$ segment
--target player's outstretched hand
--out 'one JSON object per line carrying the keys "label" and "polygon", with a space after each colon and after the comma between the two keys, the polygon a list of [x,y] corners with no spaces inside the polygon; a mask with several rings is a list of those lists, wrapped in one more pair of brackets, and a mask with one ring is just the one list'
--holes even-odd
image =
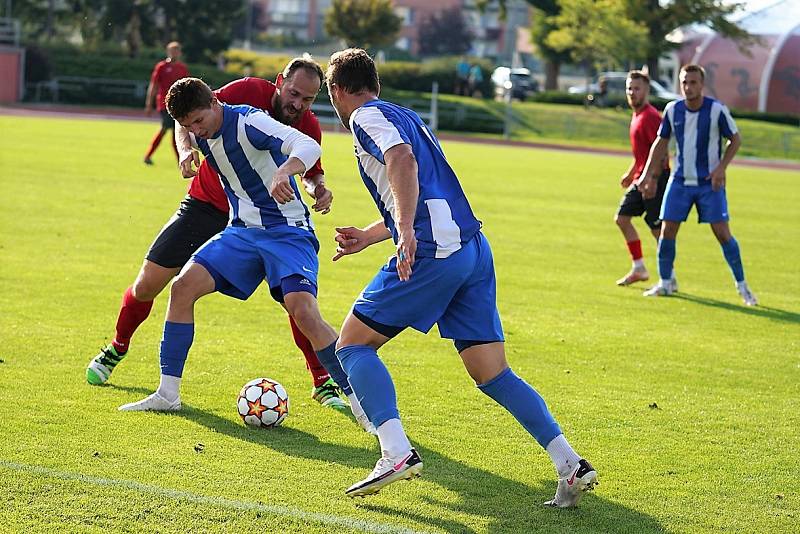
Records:
{"label": "player's outstretched hand", "polygon": [[313,195],[315,202],[311,208],[322,214],[326,214],[330,212],[333,198],[332,192],[328,189],[326,187],[324,183],[320,183],[314,188]]}
{"label": "player's outstretched hand", "polygon": [[656,193],[656,185],[654,180],[649,176],[645,176],[641,181],[639,185],[640,190],[644,199],[651,199],[655,197]]}
{"label": "player's outstretched hand", "polygon": [[725,187],[726,183],[726,175],[725,170],[718,166],[710,175],[711,180],[712,190],[716,192]]}
{"label": "player's outstretched hand", "polygon": [[401,229],[399,232],[397,248],[397,269],[398,275],[401,281],[408,281],[412,273],[412,267],[414,263],[417,244],[413,227],[405,231]]}
{"label": "player's outstretched hand", "polygon": [[195,169],[199,167],[200,163],[199,156],[197,152],[192,150],[179,162],[179,167],[183,178],[192,178],[197,174]]}
{"label": "player's outstretched hand", "polygon": [[633,176],[628,173],[624,173],[622,177],[620,183],[621,187],[624,188],[628,188],[631,184],[633,181]]}
{"label": "player's outstretched hand", "polygon": [[344,256],[359,252],[371,244],[367,241],[367,235],[365,231],[355,227],[350,226],[346,227],[335,227],[336,233],[334,240],[338,243],[336,253],[331,260],[336,261]]}
{"label": "player's outstretched hand", "polygon": [[288,203],[294,199],[294,192],[291,186],[288,175],[284,173],[275,173],[270,188],[270,194],[274,200],[281,204]]}

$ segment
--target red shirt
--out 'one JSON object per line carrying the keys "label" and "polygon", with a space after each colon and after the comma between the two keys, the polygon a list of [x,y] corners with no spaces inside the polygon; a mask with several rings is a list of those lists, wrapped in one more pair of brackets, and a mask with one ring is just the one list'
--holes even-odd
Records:
{"label": "red shirt", "polygon": [[[244,104],[265,110],[268,114],[273,115],[272,99],[277,87],[272,82],[254,77],[247,77],[231,82],[214,92],[216,96],[221,102],[237,105]],[[223,189],[218,175],[205,159],[201,164],[195,177],[192,181],[189,188],[189,194],[193,197],[212,204],[221,211],[228,213],[229,209],[228,199]],[[307,110],[292,126],[321,144],[321,128],[318,120],[311,111]],[[310,170],[304,176],[313,177],[324,173],[319,159]]]}
{"label": "red shirt", "polygon": [[635,161],[633,173],[634,183],[638,180],[646,165],[650,149],[657,136],[661,123],[661,116],[656,108],[648,103],[643,109],[633,114],[630,125],[630,138],[632,150]]}
{"label": "red shirt", "polygon": [[188,77],[189,73],[185,64],[176,60],[163,60],[155,65],[150,78],[151,83],[157,84],[158,90],[156,98],[156,108],[159,112],[165,109],[165,99],[167,92],[174,82],[181,78]]}

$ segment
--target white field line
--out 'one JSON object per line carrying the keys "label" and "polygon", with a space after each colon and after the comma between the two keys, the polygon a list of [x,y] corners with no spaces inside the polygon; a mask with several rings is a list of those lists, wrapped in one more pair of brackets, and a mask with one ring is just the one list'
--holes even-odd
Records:
{"label": "white field line", "polygon": [[141,494],[157,496],[233,510],[262,512],[298,520],[350,528],[372,533],[407,534],[416,534],[422,532],[400,527],[343,516],[305,511],[300,509],[286,506],[270,505],[211,496],[199,495],[185,491],[163,488],[133,481],[95,477],[72,472],[43,467],[0,460],[0,467],[11,471],[29,473],[70,481],[77,481],[93,485],[119,488],[136,492]]}

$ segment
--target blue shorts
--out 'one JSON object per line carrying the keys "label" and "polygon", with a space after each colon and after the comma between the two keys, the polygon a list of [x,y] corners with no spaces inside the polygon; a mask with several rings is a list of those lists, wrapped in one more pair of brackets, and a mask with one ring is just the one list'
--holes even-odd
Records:
{"label": "blue shorts", "polygon": [[459,250],[445,258],[416,258],[410,279],[405,282],[400,281],[396,269],[396,257],[383,267],[358,297],[353,307],[353,313],[379,332],[382,324],[397,333],[408,326],[426,334],[437,323],[441,337],[454,340],[491,342],[504,340],[502,326],[496,304],[496,282],[491,248],[483,234],[479,232]]}
{"label": "blue shorts", "polygon": [[283,292],[306,291],[316,295],[317,278],[319,267],[317,255],[319,244],[314,234],[306,230],[289,226],[265,229],[234,227],[228,226],[195,253],[191,260],[205,267],[216,281],[216,291],[244,301],[254,292],[262,280],[266,280],[276,297],[275,288],[284,287],[279,293],[282,299]]}
{"label": "blue shorts", "polygon": [[660,213],[660,220],[680,222],[686,221],[692,206],[696,204],[699,223],[712,223],[728,221],[729,219],[726,195],[724,187],[717,191],[713,191],[710,179],[700,180],[700,185],[694,186],[685,186],[682,180],[673,178],[668,183]]}

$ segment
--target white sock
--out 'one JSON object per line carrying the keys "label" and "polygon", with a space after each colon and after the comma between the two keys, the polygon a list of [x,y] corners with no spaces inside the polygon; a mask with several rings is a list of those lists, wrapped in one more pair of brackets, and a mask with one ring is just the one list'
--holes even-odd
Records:
{"label": "white sock", "polygon": [[567,476],[578,464],[581,458],[572,448],[567,441],[562,433],[553,438],[547,446],[546,450],[550,457],[560,477]]}
{"label": "white sock", "polygon": [[354,416],[358,417],[365,414],[365,413],[359,402],[355,392],[348,395],[347,396],[350,403],[351,411]]}
{"label": "white sock", "polygon": [[404,431],[401,423],[399,419],[394,418],[388,420],[380,425],[377,430],[382,452],[384,457],[395,458],[403,455],[407,453],[411,450],[411,445]]}
{"label": "white sock", "polygon": [[176,401],[179,397],[179,393],[181,378],[169,375],[162,374],[157,393],[169,401]]}
{"label": "white sock", "polygon": [[660,279],[659,281],[659,285],[662,287],[667,287],[671,284],[671,280]]}
{"label": "white sock", "polygon": [[633,260],[633,266],[634,270],[645,270],[645,267],[644,262],[642,258],[635,260]]}
{"label": "white sock", "polygon": [[738,282],[737,280],[736,285],[737,290],[741,291],[746,288],[747,288],[747,284],[746,281],[742,280],[744,281]]}

